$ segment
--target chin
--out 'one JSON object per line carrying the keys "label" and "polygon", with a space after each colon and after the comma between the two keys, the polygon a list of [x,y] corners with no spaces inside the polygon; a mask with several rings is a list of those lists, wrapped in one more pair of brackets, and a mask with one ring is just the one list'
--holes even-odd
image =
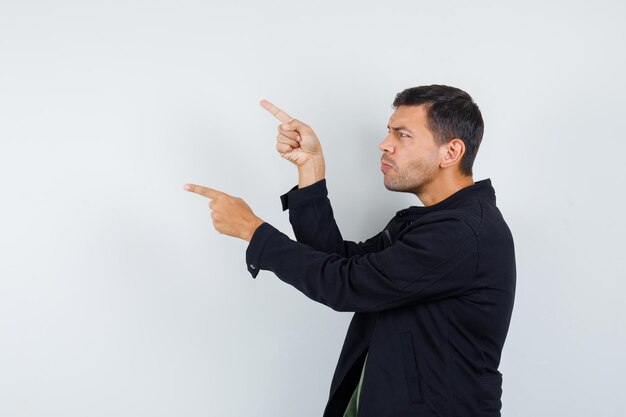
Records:
{"label": "chin", "polygon": [[392,182],[385,181],[384,184],[386,189],[390,191],[403,192],[410,192],[411,188],[403,185]]}
{"label": "chin", "polygon": [[384,182],[385,188],[391,191],[402,192],[406,192],[415,194],[419,192],[425,183],[408,183],[401,181],[384,178]]}

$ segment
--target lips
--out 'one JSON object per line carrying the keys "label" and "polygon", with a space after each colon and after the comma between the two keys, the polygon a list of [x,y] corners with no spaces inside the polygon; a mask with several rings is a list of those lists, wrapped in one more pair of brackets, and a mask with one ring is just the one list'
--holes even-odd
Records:
{"label": "lips", "polygon": [[385,162],[381,157],[381,165],[380,169],[385,175],[387,171],[393,169],[393,166],[387,162]]}
{"label": "lips", "polygon": [[393,166],[393,165],[387,162],[382,159],[381,160],[381,166],[384,167],[388,167],[392,168]]}

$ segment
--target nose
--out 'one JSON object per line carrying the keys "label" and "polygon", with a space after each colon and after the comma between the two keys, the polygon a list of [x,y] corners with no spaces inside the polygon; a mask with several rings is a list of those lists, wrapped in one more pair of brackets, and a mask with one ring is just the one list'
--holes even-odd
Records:
{"label": "nose", "polygon": [[394,148],[392,144],[390,139],[390,135],[387,135],[379,145],[379,149],[384,152],[388,152],[392,154],[393,154],[394,150]]}

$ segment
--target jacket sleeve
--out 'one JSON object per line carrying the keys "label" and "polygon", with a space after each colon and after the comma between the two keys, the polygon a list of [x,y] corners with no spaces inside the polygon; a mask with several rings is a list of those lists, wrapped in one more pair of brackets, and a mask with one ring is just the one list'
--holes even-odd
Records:
{"label": "jacket sleeve", "polygon": [[404,305],[460,295],[476,287],[476,271],[478,259],[476,238],[472,229],[462,219],[449,218],[414,227],[402,235],[390,246],[382,251],[347,257],[317,250],[308,245],[294,241],[268,223],[260,225],[253,235],[246,251],[248,270],[255,279],[260,269],[271,271],[281,280],[293,286],[313,300],[324,304],[337,311],[348,311],[359,312],[383,310]]}
{"label": "jacket sleeve", "polygon": [[328,198],[328,192],[325,178],[313,184],[299,189],[297,185],[280,197],[283,211],[289,209],[289,219],[297,241],[306,244],[319,251],[338,254],[345,257],[377,251],[384,247],[384,237],[382,232],[362,242],[347,241],[343,239],[335,220],[331,204]]}

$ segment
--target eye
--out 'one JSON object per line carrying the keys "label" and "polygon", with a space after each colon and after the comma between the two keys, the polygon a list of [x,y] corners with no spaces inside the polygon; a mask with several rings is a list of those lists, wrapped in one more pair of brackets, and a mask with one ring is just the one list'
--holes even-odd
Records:
{"label": "eye", "polygon": [[[401,136],[399,137],[410,137],[409,135],[399,132],[397,133]],[[390,130],[390,129],[388,129],[387,131],[389,134]]]}

